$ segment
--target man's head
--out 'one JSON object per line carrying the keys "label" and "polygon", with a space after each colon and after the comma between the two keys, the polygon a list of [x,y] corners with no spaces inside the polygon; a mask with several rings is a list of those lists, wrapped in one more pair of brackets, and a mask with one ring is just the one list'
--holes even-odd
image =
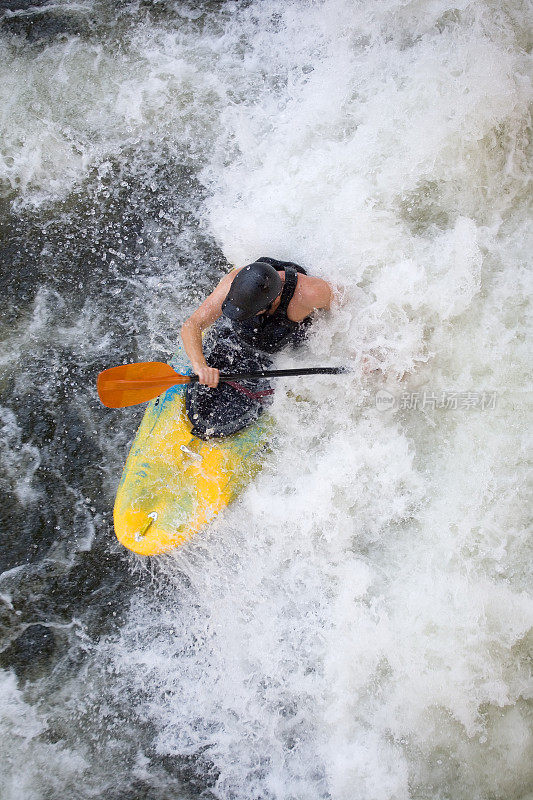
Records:
{"label": "man's head", "polygon": [[248,319],[268,309],[281,292],[283,284],[279,274],[273,267],[265,262],[257,261],[243,268],[234,279],[230,289],[222,305],[222,313],[230,319],[238,321]]}

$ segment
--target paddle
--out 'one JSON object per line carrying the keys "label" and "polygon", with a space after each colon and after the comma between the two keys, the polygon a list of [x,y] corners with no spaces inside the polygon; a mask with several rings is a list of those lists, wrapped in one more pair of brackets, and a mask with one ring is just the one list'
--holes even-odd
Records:
{"label": "paddle", "polygon": [[[97,380],[97,389],[101,402],[109,408],[119,408],[140,404],[156,397],[171,386],[197,382],[198,375],[183,375],[178,373],[168,364],[161,362],[141,362],[109,368],[99,373]],[[269,377],[278,377],[319,374],[341,374],[348,371],[341,367],[314,367],[310,368],[273,370],[245,373],[220,374],[220,381],[230,381]]]}

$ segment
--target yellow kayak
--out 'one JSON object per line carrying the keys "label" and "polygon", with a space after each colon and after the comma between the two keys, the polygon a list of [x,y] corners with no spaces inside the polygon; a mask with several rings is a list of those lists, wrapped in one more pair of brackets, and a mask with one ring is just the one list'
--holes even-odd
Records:
{"label": "yellow kayak", "polygon": [[166,552],[187,541],[231,502],[260,468],[259,458],[254,458],[266,443],[268,426],[266,417],[232,436],[204,441],[191,434],[191,424],[185,412],[184,386],[174,386],[149,403],[129,454],[118,490],[114,510],[114,521],[117,538],[127,548],[140,555],[154,555]]}

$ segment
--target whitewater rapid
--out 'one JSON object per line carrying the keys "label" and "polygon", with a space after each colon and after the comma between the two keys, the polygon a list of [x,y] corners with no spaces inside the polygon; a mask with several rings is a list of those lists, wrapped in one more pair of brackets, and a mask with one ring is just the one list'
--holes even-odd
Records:
{"label": "whitewater rapid", "polygon": [[[528,6],[523,2],[298,0],[113,5],[96,1],[10,10],[1,33],[0,148],[5,306],[0,348],[2,481],[6,562],[1,579],[2,794],[8,800],[69,797],[269,800],[528,800],[533,792],[530,659],[533,611],[527,491],[531,386],[528,352],[531,236]],[[244,265],[261,255],[296,261],[336,286],[334,309],[319,316],[304,351],[279,355],[277,366],[347,364],[353,373],[280,382],[271,410],[276,430],[261,473],[232,507],[189,544],[161,559],[139,561],[115,544],[110,520],[114,493],[141,411],[109,412],[98,405],[93,382],[99,369],[129,360],[169,360],[181,323],[231,264]]]}

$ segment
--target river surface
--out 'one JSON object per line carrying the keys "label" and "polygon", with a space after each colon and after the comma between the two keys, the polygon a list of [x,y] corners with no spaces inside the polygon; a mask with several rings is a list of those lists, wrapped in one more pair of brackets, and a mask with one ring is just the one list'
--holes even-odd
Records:
{"label": "river surface", "polygon": [[[11,0],[0,3],[0,453],[0,703],[0,797],[7,800],[528,800],[533,797],[531,541],[528,537],[528,422],[531,418],[528,350],[531,238],[529,195],[530,5],[519,0],[257,0],[238,2]],[[122,549],[114,537],[111,512],[118,480],[143,409],[107,410],[99,404],[94,383],[100,369],[130,361],[170,359],[181,324],[232,264],[241,266],[263,255],[296,261],[336,285],[333,311],[320,316],[303,351],[279,355],[276,366],[347,364],[352,374],[280,381],[272,409],[276,431],[261,473],[229,510],[182,549],[162,558],[141,559]]]}

